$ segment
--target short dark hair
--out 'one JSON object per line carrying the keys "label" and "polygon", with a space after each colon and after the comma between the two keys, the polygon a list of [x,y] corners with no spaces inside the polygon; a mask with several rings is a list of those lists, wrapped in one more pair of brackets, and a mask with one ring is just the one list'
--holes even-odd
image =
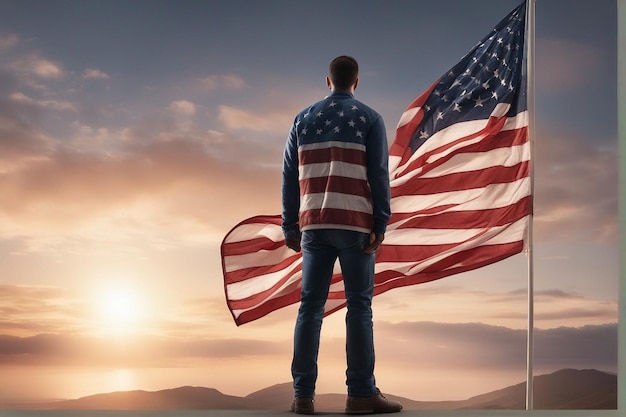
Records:
{"label": "short dark hair", "polygon": [[339,56],[332,60],[329,66],[329,76],[335,88],[341,90],[348,90],[356,82],[358,75],[358,63],[353,57],[343,55],[345,56]]}

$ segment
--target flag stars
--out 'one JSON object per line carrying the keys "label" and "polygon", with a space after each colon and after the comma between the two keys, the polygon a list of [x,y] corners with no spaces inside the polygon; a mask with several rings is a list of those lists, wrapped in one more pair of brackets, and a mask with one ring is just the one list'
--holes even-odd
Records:
{"label": "flag stars", "polygon": [[333,130],[335,133],[339,133],[341,129],[339,126],[335,126]]}
{"label": "flag stars", "polygon": [[431,136],[425,131],[423,130],[418,133],[420,134],[419,137],[421,139],[427,139]]}
{"label": "flag stars", "polygon": [[443,111],[442,113],[441,111],[437,113],[436,120],[443,120],[444,118]]}
{"label": "flag stars", "polygon": [[498,98],[498,95],[496,91],[492,92],[492,98],[496,100],[497,102]]}
{"label": "flag stars", "polygon": [[352,105],[351,108],[351,110],[356,111],[354,110],[359,110],[358,106],[354,105]]}
{"label": "flag stars", "polygon": [[329,107],[333,108],[338,104],[334,101],[331,101],[330,105],[329,103]]}
{"label": "flag stars", "polygon": [[484,98],[483,100],[479,95],[478,99],[474,99],[475,103],[475,106],[473,107],[483,107]]}
{"label": "flag stars", "polygon": [[349,126],[353,128],[355,127],[356,123],[355,124],[354,120],[350,120],[348,123]]}
{"label": "flag stars", "polygon": [[326,126],[329,126],[333,123],[329,120],[325,120],[325,122],[324,122]]}
{"label": "flag stars", "polygon": [[344,117],[344,111],[341,111],[337,112],[337,115],[342,118]]}
{"label": "flag stars", "polygon": [[453,111],[461,112],[461,107],[458,103],[454,103]]}
{"label": "flag stars", "polygon": [[302,129],[301,133],[302,135],[306,135],[308,131],[308,130],[306,127]]}
{"label": "flag stars", "polygon": [[356,133],[356,137],[358,137],[362,138],[363,136],[363,132],[362,132],[359,130],[357,130]]}
{"label": "flag stars", "polygon": [[321,117],[323,114],[323,112],[319,111],[316,115],[317,118]]}
{"label": "flag stars", "polygon": [[317,129],[316,131],[316,135],[321,135],[323,133],[323,129]]}
{"label": "flag stars", "polygon": [[360,116],[359,119],[362,123],[366,123],[367,121],[367,120],[364,116]]}

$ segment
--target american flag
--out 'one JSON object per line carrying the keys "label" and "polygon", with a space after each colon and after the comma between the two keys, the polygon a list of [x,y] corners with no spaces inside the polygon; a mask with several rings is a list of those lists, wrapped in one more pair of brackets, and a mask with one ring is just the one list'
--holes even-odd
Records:
{"label": "american flag", "polygon": [[[390,151],[391,216],[384,241],[376,256],[374,295],[396,288],[427,282],[474,269],[502,260],[522,251],[532,208],[530,178],[530,149],[526,100],[526,78],[524,72],[525,4],[521,4],[508,15],[460,61],[413,101],[401,116]],[[301,256],[286,247],[281,227],[281,215],[252,217],[235,226],[225,237],[221,246],[222,263],[227,304],[237,325],[255,320],[277,309],[300,301]],[[336,267],[324,313],[329,314],[345,306],[341,271]]]}

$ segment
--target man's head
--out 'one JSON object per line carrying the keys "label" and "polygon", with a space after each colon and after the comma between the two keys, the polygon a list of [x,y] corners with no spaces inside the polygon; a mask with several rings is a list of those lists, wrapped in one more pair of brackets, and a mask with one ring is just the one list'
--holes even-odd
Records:
{"label": "man's head", "polygon": [[329,75],[327,78],[327,84],[332,90],[353,91],[356,87],[358,83],[358,64],[356,60],[349,56],[339,56],[331,61],[329,68]]}

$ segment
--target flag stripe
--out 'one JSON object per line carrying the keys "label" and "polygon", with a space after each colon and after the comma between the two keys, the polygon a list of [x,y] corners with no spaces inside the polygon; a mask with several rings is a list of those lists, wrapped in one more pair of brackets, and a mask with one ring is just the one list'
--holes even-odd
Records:
{"label": "flag stripe", "polygon": [[343,178],[331,176],[333,177],[322,177],[305,179],[300,181],[300,185],[301,193],[305,195],[309,194],[322,193],[327,192],[354,195],[369,198],[371,194],[369,188],[367,181],[363,179]]}
{"label": "flag stripe", "polygon": [[316,149],[304,150],[300,150],[299,155],[299,159],[300,163],[305,165],[307,164],[324,163],[328,161],[338,161],[365,166],[366,164],[366,155],[364,149],[352,149],[341,147],[328,147]]}

